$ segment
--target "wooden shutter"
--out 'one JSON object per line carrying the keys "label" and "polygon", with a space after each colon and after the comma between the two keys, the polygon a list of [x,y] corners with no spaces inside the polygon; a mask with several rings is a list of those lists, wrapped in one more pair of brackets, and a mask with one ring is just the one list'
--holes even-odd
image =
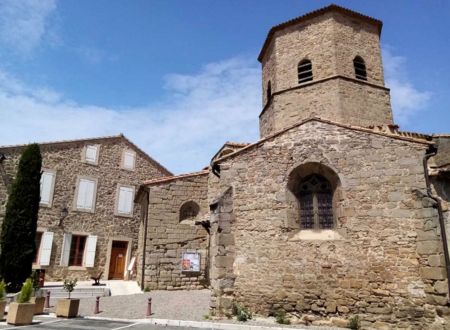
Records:
{"label": "wooden shutter", "polygon": [[123,165],[126,169],[134,169],[135,165],[135,160],[136,154],[134,151],[130,150],[127,150],[124,152]]}
{"label": "wooden shutter", "polygon": [[93,207],[94,194],[95,186],[95,182],[91,180],[85,179],[80,179],[79,182],[78,190],[77,203],[77,208],[82,209],[92,209]]}
{"label": "wooden shutter", "polygon": [[95,259],[97,236],[93,236],[89,235],[86,242],[84,257],[83,260],[83,266],[88,267],[94,267]]}
{"label": "wooden shutter", "polygon": [[39,259],[38,264],[41,266],[48,266],[50,265],[50,261],[52,246],[53,239],[54,233],[52,232],[44,232],[42,235],[41,243],[39,249]]}
{"label": "wooden shutter", "polygon": [[132,213],[133,205],[134,189],[129,187],[120,187],[119,190],[118,212],[119,213],[126,214],[130,214]]}
{"label": "wooden shutter", "polygon": [[51,172],[43,172],[41,177],[40,184],[40,202],[47,205],[51,204],[51,200],[54,180],[55,176],[55,174]]}
{"label": "wooden shutter", "polygon": [[70,251],[72,238],[72,234],[70,233],[65,233],[63,237],[63,241],[61,257],[60,264],[62,266],[68,266],[69,262],[70,255]]}
{"label": "wooden shutter", "polygon": [[88,162],[92,163],[96,163],[97,161],[97,156],[98,146],[94,145],[87,145],[86,148],[85,160]]}

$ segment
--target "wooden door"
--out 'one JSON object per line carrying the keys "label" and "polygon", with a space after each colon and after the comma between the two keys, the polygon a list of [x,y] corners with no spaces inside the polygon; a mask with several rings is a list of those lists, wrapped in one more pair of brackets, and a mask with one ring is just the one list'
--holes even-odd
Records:
{"label": "wooden door", "polygon": [[108,279],[124,279],[124,273],[126,265],[127,242],[117,241],[113,241],[111,252],[111,255]]}

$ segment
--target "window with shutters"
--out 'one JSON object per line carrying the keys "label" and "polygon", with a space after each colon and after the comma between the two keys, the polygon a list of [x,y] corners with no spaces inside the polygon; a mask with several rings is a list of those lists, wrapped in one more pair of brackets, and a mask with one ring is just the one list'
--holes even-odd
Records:
{"label": "window with shutters", "polygon": [[136,156],[136,152],[130,149],[126,149],[123,151],[122,158],[121,166],[123,169],[130,170],[134,170],[135,168]]}
{"label": "window with shutters", "polygon": [[313,79],[312,62],[307,59],[303,59],[298,65],[298,83],[300,84],[305,82],[312,81]]}
{"label": "window with shutters", "polygon": [[97,238],[97,236],[87,234],[79,233],[75,234],[69,233],[64,233],[63,238],[63,242],[61,251],[60,266],[90,267],[94,267],[95,261]]}
{"label": "window with shutters", "polygon": [[181,206],[180,211],[180,215],[179,219],[180,221],[192,219],[196,217],[199,213],[200,209],[199,205],[196,202],[192,201],[188,201]]}
{"label": "window with shutters", "polygon": [[76,235],[72,235],[71,246],[70,244],[69,266],[82,266],[83,264],[83,260],[86,241],[87,236]]}
{"label": "window with shutters", "polygon": [[116,201],[116,215],[123,216],[133,216],[134,199],[135,189],[133,186],[120,185],[119,184],[117,188]]}
{"label": "window with shutters", "polygon": [[75,194],[74,207],[75,210],[89,212],[94,212],[95,208],[96,197],[97,183],[97,179],[89,177],[79,177],[77,181],[77,185]]}
{"label": "window with shutters", "polygon": [[87,145],[83,148],[82,157],[83,162],[94,165],[98,165],[99,155],[100,145]]}
{"label": "window with shutters", "polygon": [[44,169],[41,175],[40,184],[40,206],[51,207],[52,203],[54,191],[56,175],[56,171],[47,169]]}
{"label": "window with shutters", "polygon": [[367,80],[367,75],[365,62],[362,57],[358,56],[356,56],[353,61],[354,65],[355,77],[358,79],[363,80]]}

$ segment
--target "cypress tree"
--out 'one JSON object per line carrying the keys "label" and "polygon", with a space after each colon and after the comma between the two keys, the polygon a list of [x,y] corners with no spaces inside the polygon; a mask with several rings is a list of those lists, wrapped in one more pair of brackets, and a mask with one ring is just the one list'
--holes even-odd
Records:
{"label": "cypress tree", "polygon": [[21,156],[16,177],[12,184],[8,200],[0,238],[0,276],[4,279],[8,286],[9,292],[15,292],[19,290],[23,282],[30,276],[32,269],[32,263],[34,259],[36,251],[35,240],[40,198],[40,181],[42,160],[38,144],[31,144],[25,148]]}

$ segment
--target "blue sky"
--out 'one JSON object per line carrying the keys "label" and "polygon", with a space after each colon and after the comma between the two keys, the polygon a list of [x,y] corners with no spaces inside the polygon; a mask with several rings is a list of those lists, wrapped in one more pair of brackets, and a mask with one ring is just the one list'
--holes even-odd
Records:
{"label": "blue sky", "polygon": [[[258,137],[258,115],[261,109],[260,66],[256,58],[270,27],[315,9],[328,5],[329,1],[295,0],[207,0],[141,0],[118,1],[102,0],[1,0],[0,5],[0,118],[3,124],[0,133],[0,145],[111,135],[123,133],[173,172],[178,173],[197,170],[207,165],[211,157],[225,141],[255,141]],[[450,0],[335,1],[335,3],[384,21],[382,36],[386,82],[391,91],[395,121],[404,130],[435,133],[450,132]]]}

